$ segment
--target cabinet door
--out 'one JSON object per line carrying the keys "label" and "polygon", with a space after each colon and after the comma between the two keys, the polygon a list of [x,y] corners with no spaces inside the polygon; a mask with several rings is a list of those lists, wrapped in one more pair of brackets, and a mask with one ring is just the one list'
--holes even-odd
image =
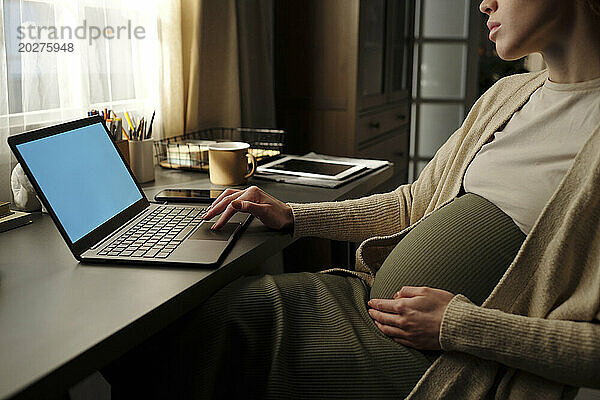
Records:
{"label": "cabinet door", "polygon": [[412,64],[412,55],[410,39],[410,33],[412,30],[412,20],[410,17],[413,11],[411,6],[412,2],[408,0],[388,0],[388,17],[387,21],[388,29],[387,33],[388,41],[388,69],[386,90],[388,99],[391,102],[407,98],[409,93],[410,79],[410,67]]}
{"label": "cabinet door", "polygon": [[359,108],[363,109],[379,105],[385,103],[386,64],[387,36],[386,32],[387,10],[387,0],[361,0],[359,14],[359,42],[358,85],[358,94]]}

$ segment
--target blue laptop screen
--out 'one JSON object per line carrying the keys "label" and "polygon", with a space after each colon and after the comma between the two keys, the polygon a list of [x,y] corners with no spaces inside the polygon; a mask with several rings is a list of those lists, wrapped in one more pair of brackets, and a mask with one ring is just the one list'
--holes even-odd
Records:
{"label": "blue laptop screen", "polygon": [[100,122],[99,123],[17,145],[19,151],[66,232],[73,243],[81,238],[142,198],[140,192]]}

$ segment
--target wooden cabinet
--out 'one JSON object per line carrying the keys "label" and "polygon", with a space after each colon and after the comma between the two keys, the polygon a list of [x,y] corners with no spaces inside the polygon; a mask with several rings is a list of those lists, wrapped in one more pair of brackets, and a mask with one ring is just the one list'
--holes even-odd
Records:
{"label": "wooden cabinet", "polygon": [[281,0],[275,2],[275,47],[274,52],[278,126],[288,131],[288,152],[300,154],[310,151],[336,155],[386,159],[395,162],[394,186],[406,183],[408,166],[408,144],[410,121],[410,98],[414,10],[414,0]]}
{"label": "wooden cabinet", "polygon": [[412,29],[412,24],[407,17],[413,15],[410,9],[412,5],[410,1],[402,0],[361,0],[359,10],[358,88],[359,106],[361,110],[378,106],[408,97],[409,80],[408,71],[410,60],[406,56],[411,53],[408,48],[410,41]]}

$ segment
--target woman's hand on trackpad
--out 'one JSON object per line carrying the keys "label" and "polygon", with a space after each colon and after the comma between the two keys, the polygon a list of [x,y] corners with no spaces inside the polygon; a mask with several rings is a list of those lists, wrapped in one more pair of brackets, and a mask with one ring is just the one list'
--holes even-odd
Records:
{"label": "woman's hand on trackpad", "polygon": [[293,225],[293,214],[290,206],[271,196],[255,186],[243,190],[227,189],[210,205],[203,219],[208,220],[222,213],[221,217],[214,223],[211,229],[216,230],[220,228],[237,212],[243,212],[252,214],[268,227],[276,230],[292,229]]}

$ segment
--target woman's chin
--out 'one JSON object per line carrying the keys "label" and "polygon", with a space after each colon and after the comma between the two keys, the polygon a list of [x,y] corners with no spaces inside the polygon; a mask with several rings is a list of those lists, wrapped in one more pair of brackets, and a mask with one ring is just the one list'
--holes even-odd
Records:
{"label": "woman's chin", "polygon": [[501,59],[505,61],[512,61],[520,59],[526,56],[527,54],[521,51],[518,51],[509,47],[496,43],[496,52]]}

